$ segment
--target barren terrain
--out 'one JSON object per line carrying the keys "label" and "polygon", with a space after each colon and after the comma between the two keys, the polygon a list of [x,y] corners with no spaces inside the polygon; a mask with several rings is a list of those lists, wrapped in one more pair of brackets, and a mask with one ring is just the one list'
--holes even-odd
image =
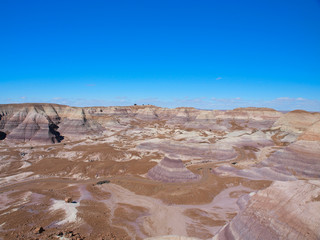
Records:
{"label": "barren terrain", "polygon": [[285,113],[265,108],[244,108],[225,111],[210,111],[187,108],[166,109],[153,106],[103,107],[78,108],[53,104],[12,104],[0,106],[0,239],[190,239],[320,239],[320,113],[312,113],[299,110]]}

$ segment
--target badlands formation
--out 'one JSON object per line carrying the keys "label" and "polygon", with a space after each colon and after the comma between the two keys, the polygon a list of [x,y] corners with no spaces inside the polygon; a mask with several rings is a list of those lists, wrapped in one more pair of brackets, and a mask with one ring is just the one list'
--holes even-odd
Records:
{"label": "badlands formation", "polygon": [[209,111],[190,108],[167,109],[153,106],[97,107],[78,108],[54,104],[10,104],[0,106],[0,239],[294,239],[320,239],[320,113],[312,113],[299,110],[285,113],[265,108],[242,108],[225,111]]}

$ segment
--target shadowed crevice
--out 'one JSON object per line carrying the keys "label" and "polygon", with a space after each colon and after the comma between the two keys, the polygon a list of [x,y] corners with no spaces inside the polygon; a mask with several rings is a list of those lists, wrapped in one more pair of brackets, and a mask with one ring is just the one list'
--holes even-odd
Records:
{"label": "shadowed crevice", "polygon": [[61,136],[60,132],[57,131],[58,127],[59,128],[56,124],[52,123],[53,124],[49,124],[49,132],[55,136],[53,137],[52,138],[52,142],[54,143],[56,139],[57,142],[61,142],[64,138],[64,136]]}
{"label": "shadowed crevice", "polygon": [[0,140],[4,140],[6,138],[7,134],[1,131],[0,132]]}

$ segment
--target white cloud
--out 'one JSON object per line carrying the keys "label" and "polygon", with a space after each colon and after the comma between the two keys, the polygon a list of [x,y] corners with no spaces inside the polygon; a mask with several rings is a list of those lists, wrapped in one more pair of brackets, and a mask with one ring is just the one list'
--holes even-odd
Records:
{"label": "white cloud", "polygon": [[291,100],[293,98],[285,97],[278,97],[280,98],[276,98],[276,100],[281,100],[279,101],[286,100],[284,101],[288,100]]}
{"label": "white cloud", "polygon": [[295,99],[298,101],[305,101],[306,99],[300,97]]}

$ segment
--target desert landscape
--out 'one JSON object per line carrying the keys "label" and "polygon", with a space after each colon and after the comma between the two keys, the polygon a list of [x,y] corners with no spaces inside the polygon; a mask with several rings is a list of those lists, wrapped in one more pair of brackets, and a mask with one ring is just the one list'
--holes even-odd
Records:
{"label": "desert landscape", "polygon": [[148,105],[101,107],[75,107],[46,103],[0,104],[0,239],[201,239],[320,239],[320,113],[300,110],[282,112],[267,108],[237,108],[233,110],[201,110],[194,108],[164,108]]}
{"label": "desert landscape", "polygon": [[21,1],[0,0],[0,240],[320,240],[320,0],[310,1],[275,0],[271,1],[244,0],[216,1],[209,0],[197,1],[168,0],[154,1],[139,0],[103,1],[60,0],[50,1],[37,0]]}

